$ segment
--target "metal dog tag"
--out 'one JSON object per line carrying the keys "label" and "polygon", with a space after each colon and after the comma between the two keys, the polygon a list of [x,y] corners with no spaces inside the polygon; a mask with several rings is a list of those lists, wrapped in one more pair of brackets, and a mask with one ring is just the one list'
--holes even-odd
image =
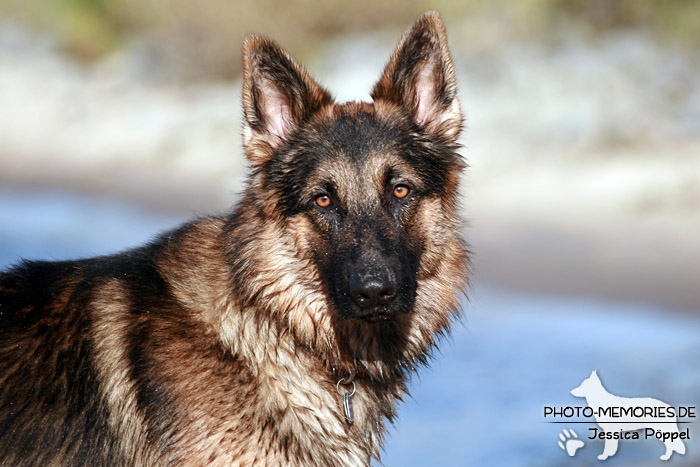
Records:
{"label": "metal dog tag", "polygon": [[352,402],[350,393],[345,393],[344,396],[344,408],[346,419],[349,424],[353,424]]}
{"label": "metal dog tag", "polygon": [[[353,420],[352,402],[351,397],[355,394],[356,388],[354,381],[349,381],[349,383],[345,383],[347,378],[342,378],[337,382],[336,387],[338,394],[343,395],[343,407],[346,417],[346,421],[350,424],[352,424],[354,419]],[[352,392],[341,392],[340,387],[342,383],[348,384],[352,384]]]}

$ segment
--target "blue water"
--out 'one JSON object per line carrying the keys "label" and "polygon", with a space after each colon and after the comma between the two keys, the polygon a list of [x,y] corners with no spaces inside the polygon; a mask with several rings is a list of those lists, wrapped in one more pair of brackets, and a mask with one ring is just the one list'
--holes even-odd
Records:
{"label": "blue water", "polygon": [[175,226],[185,219],[181,216],[159,214],[119,201],[106,198],[95,198],[66,193],[46,192],[24,192],[0,188],[0,268],[24,258],[55,260],[100,255],[140,245],[155,236],[158,232]]}
{"label": "blue water", "polygon": [[[672,315],[663,310],[639,305],[620,305],[592,300],[554,299],[540,296],[518,295],[477,285],[468,304],[466,325],[456,327],[450,342],[442,347],[431,368],[421,373],[412,386],[412,397],[400,412],[401,418],[386,447],[385,465],[527,465],[540,466],[598,464],[597,456],[603,451],[603,441],[586,439],[593,424],[547,424],[542,414],[545,406],[586,406],[585,401],[570,395],[569,391],[579,385],[596,368],[608,392],[627,397],[651,396],[673,405],[700,406],[700,321]],[[664,448],[660,441],[621,441],[618,453],[606,461],[605,465],[659,465]],[[674,454],[670,461],[674,465],[700,465],[700,422],[690,425],[691,437],[685,457]],[[574,429],[587,444],[572,459],[557,447],[558,435],[563,428]]]}
{"label": "blue water", "polygon": [[[385,466],[461,465],[532,466],[577,465],[662,465],[658,458],[665,451],[661,442],[655,440],[621,441],[618,454],[601,464],[595,457],[603,451],[603,441],[587,439],[589,425],[548,424],[543,416],[544,406],[586,405],[568,393],[596,368],[608,391],[623,396],[652,396],[674,405],[700,406],[700,320],[645,305],[515,294],[477,283],[465,304],[465,321],[456,325],[451,337],[443,342],[429,369],[425,367],[411,383],[411,395],[399,410],[400,419],[390,433],[382,459]],[[180,217],[164,215],[112,200],[49,192],[34,193],[0,189],[0,269],[23,258],[63,259],[109,253],[140,244],[184,220]],[[700,422],[689,424],[691,436],[685,457],[674,454],[667,466],[700,465]],[[586,444],[572,459],[557,446],[558,435],[563,428],[574,428]]]}

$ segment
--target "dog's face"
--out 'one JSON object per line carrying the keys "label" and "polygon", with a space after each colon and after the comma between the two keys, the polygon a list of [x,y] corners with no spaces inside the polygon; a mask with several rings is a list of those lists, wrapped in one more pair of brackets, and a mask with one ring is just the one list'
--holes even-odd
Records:
{"label": "dog's face", "polygon": [[570,391],[571,394],[576,397],[586,397],[593,394],[595,394],[600,391],[601,383],[596,370],[593,370],[590,376],[586,379],[578,386]]}
{"label": "dog's face", "polygon": [[415,311],[422,283],[439,272],[442,255],[461,256],[464,252],[454,245],[456,226],[455,208],[458,177],[464,164],[456,149],[462,122],[453,68],[442,23],[438,15],[431,12],[419,18],[405,34],[372,92],[373,103],[337,103],[285,52],[268,39],[252,36],[244,44],[244,145],[253,168],[255,181],[251,189],[274,194],[274,206],[269,207],[295,235],[295,246],[312,259],[330,303],[339,317],[350,321],[377,323],[393,320]]}
{"label": "dog's face", "polygon": [[280,211],[289,219],[302,218],[314,231],[306,241],[334,306],[342,317],[376,321],[407,313],[413,309],[424,250],[430,233],[423,225],[425,218],[436,214],[436,204],[454,204],[456,181],[449,178],[462,167],[461,160],[454,150],[462,119],[457,98],[454,75],[442,24],[437,16],[426,15],[415,23],[402,40],[373,92],[374,104],[334,104],[329,94],[311,79],[302,68],[274,43],[258,37],[248,38],[244,50],[246,81],[244,87],[244,101],[247,124],[244,131],[247,152],[256,169],[265,172],[267,185],[278,195]]}
{"label": "dog's face", "polygon": [[[334,306],[343,317],[372,321],[385,319],[412,311],[416,293],[418,273],[425,240],[419,226],[423,200],[440,197],[439,188],[446,169],[440,167],[442,158],[434,155],[411,135],[411,123],[399,115],[388,118],[377,115],[372,105],[347,105],[335,107],[331,118],[319,117],[300,129],[288,152],[271,163],[271,178],[280,193],[285,211],[290,218],[303,216],[316,232],[309,241],[313,257]],[[438,167],[433,175],[429,167],[431,156]],[[299,191],[287,189],[294,186],[300,187]]]}

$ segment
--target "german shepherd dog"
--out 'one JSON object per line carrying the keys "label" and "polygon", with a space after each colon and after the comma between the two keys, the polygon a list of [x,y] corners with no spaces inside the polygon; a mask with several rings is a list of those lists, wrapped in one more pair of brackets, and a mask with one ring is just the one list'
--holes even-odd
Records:
{"label": "german shepherd dog", "polygon": [[462,119],[444,25],[438,14],[429,12],[417,19],[403,36],[372,92],[373,103],[337,103],[278,44],[257,35],[246,38],[243,48],[244,149],[250,165],[250,178],[237,206],[228,215],[198,219],[159,237],[146,246],[114,255],[74,261],[21,263],[0,275],[0,464],[5,465],[363,465],[378,457],[387,421],[394,420],[396,403],[405,395],[407,377],[421,364],[459,311],[459,299],[468,284],[468,251],[458,232],[457,195],[459,176],[465,164],[457,152]]}

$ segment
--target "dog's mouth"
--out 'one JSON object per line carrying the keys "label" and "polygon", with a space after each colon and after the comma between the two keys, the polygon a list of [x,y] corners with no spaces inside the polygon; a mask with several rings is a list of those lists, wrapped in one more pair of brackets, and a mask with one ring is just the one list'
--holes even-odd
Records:
{"label": "dog's mouth", "polygon": [[367,315],[359,316],[359,318],[369,323],[375,323],[388,320],[393,318],[396,315],[387,311],[379,311]]}
{"label": "dog's mouth", "polygon": [[392,306],[378,306],[356,311],[352,317],[356,319],[362,320],[368,323],[374,323],[389,322],[398,318],[399,316],[404,315],[409,312],[404,307]]}

